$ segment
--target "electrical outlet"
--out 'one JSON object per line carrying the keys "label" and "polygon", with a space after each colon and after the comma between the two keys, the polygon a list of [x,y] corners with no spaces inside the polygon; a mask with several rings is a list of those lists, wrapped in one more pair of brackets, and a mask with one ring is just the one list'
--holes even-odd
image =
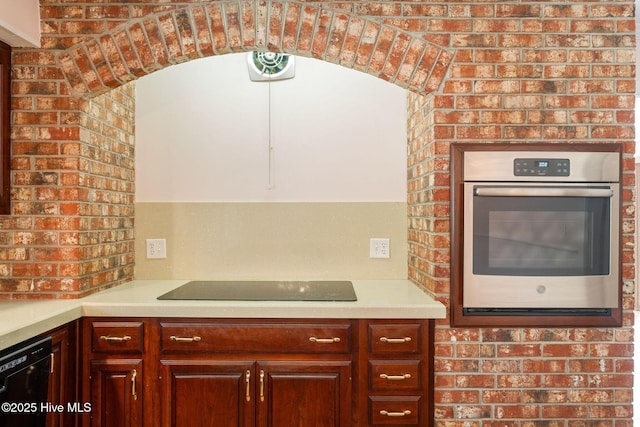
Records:
{"label": "electrical outlet", "polygon": [[167,258],[166,249],[166,239],[146,239],[146,259],[162,259]]}
{"label": "electrical outlet", "polygon": [[388,238],[370,238],[370,258],[390,258],[390,244]]}

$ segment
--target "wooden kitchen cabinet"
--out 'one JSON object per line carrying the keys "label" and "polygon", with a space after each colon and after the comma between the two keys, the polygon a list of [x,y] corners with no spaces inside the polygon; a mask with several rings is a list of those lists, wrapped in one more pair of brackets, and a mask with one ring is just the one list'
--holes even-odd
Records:
{"label": "wooden kitchen cabinet", "polygon": [[366,320],[365,333],[361,334],[361,392],[359,398],[360,416],[367,426],[424,426],[431,425],[433,421],[432,391],[433,385],[432,363],[433,321],[423,320],[386,320]]}
{"label": "wooden kitchen cabinet", "polygon": [[140,427],[144,425],[144,402],[143,371],[145,351],[144,333],[145,327],[144,321],[131,321],[83,319],[82,342],[84,353],[82,391],[83,401],[91,403],[91,410],[82,415],[82,425],[94,427]]}
{"label": "wooden kitchen cabinet", "polygon": [[248,427],[254,425],[254,412],[253,401],[255,392],[251,381],[254,374],[254,363],[244,362],[201,360],[164,360],[161,365],[161,389],[162,415],[159,426],[198,427],[202,426],[231,427]]}
{"label": "wooden kitchen cabinet", "polygon": [[142,359],[97,359],[91,361],[90,376],[91,427],[106,427],[115,426],[130,427],[143,425],[142,406],[143,401],[139,384],[142,377]]}
{"label": "wooden kitchen cabinet", "polygon": [[240,362],[208,360],[163,360],[162,365],[162,426],[198,427],[203,426],[228,427],[246,427],[253,426],[286,427],[343,426],[350,425],[351,361],[322,362],[280,361]]}
{"label": "wooden kitchen cabinet", "polygon": [[352,323],[348,321],[317,322],[289,321],[209,321],[205,320],[182,322],[167,320],[160,323],[161,344],[162,398],[163,427],[187,426],[260,427],[335,427],[351,425],[352,391]]}
{"label": "wooden kitchen cabinet", "polygon": [[83,418],[86,426],[207,427],[316,427],[429,426],[433,424],[432,320],[266,319],[93,319],[83,319],[83,395],[92,405],[92,413]]}
{"label": "wooden kitchen cabinet", "polygon": [[316,361],[312,362],[290,361],[272,361],[258,363],[258,373],[257,427],[299,427],[308,426],[312,427],[347,426],[351,424],[351,401],[352,363],[348,361]]}
{"label": "wooden kitchen cabinet", "polygon": [[52,336],[52,342],[51,374],[49,380],[48,402],[54,405],[62,405],[67,410],[60,412],[51,412],[47,413],[47,419],[46,423],[47,427],[71,427],[76,425],[76,414],[72,411],[68,411],[68,404],[78,402],[76,394],[77,386],[76,381],[78,372],[77,371],[76,357],[77,353],[76,341],[77,337],[77,322],[74,321],[42,335],[43,336]]}

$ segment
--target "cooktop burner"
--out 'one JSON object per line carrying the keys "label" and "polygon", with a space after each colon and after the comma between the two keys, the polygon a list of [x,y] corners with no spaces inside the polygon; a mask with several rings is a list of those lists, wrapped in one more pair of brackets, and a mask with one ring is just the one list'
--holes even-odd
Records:
{"label": "cooktop burner", "polygon": [[159,300],[236,300],[259,301],[356,301],[357,299],[352,282],[348,281],[191,281],[169,292],[158,297]]}

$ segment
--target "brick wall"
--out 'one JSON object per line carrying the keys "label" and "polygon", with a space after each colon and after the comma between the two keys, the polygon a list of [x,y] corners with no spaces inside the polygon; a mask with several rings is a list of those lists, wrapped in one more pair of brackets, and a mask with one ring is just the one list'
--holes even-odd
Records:
{"label": "brick wall", "polygon": [[134,161],[133,155],[134,103],[134,88],[131,83],[92,98],[70,97],[61,73],[53,67],[50,54],[16,51],[14,55],[12,115],[12,216],[0,218],[3,245],[0,249],[0,295],[6,298],[38,298],[43,297],[72,298],[129,280],[133,275],[134,246],[133,233]]}
{"label": "brick wall", "polygon": [[[435,416],[438,426],[632,426],[633,317],[635,266],[635,238],[633,110],[635,83],[629,71],[633,68],[633,40],[627,35],[614,35],[617,29],[630,28],[628,5],[618,2],[605,4],[505,4],[469,6],[486,12],[484,18],[465,22],[465,33],[477,28],[475,36],[453,34],[451,45],[459,45],[441,91],[427,96],[410,92],[408,105],[409,155],[408,163],[409,213],[409,276],[448,306],[449,302],[450,233],[449,224],[449,147],[452,142],[621,142],[625,143],[623,208],[624,328],[450,328],[448,319],[437,322],[435,351]],[[518,33],[526,27],[539,31]],[[458,30],[463,23],[456,19]]]}
{"label": "brick wall", "polygon": [[78,158],[78,190],[71,192],[72,203],[62,205],[65,215],[79,215],[80,233],[76,244],[80,246],[80,278],[78,289],[80,293],[130,280],[133,276],[134,254],[134,105],[135,92],[133,82],[82,102],[80,120],[80,140]]}
{"label": "brick wall", "polygon": [[[437,321],[435,352],[435,418],[440,426],[631,426],[633,373],[633,302],[634,256],[630,247],[625,247],[625,327],[616,328],[450,328],[448,319]],[[440,110],[435,106],[444,101],[441,95],[426,96],[410,93],[408,102],[409,156],[408,182],[409,188],[409,276],[445,304],[449,305],[449,269],[450,257],[449,210],[449,146],[454,140],[436,138]],[[630,172],[633,167],[631,144],[627,144],[625,163],[626,200],[624,204],[624,242],[634,242],[633,209],[631,190],[634,180]],[[447,121],[447,126],[466,127],[470,125]]]}
{"label": "brick wall", "polygon": [[0,219],[0,289],[5,295],[24,297],[39,295],[74,297],[131,278],[132,253],[132,88],[124,85],[155,70],[202,56],[266,48],[315,57],[362,71],[409,89],[409,277],[446,304],[449,297],[449,226],[448,149],[452,141],[619,142],[625,143],[623,233],[626,324],[623,328],[539,328],[451,329],[446,319],[438,322],[436,334],[436,424],[443,427],[508,426],[631,426],[632,336],[635,263],[634,240],[633,112],[635,83],[635,62],[633,1],[496,1],[274,2],[120,1],[116,3],[42,0],[43,49],[19,49],[14,52],[13,93],[13,215]]}

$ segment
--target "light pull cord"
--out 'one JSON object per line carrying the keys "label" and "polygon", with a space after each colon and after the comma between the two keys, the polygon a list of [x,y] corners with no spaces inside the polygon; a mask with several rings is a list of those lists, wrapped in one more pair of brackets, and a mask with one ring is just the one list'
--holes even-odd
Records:
{"label": "light pull cord", "polygon": [[269,76],[268,84],[268,182],[267,189],[272,191],[275,187],[274,168],[273,159],[272,131],[271,114],[271,76]]}

